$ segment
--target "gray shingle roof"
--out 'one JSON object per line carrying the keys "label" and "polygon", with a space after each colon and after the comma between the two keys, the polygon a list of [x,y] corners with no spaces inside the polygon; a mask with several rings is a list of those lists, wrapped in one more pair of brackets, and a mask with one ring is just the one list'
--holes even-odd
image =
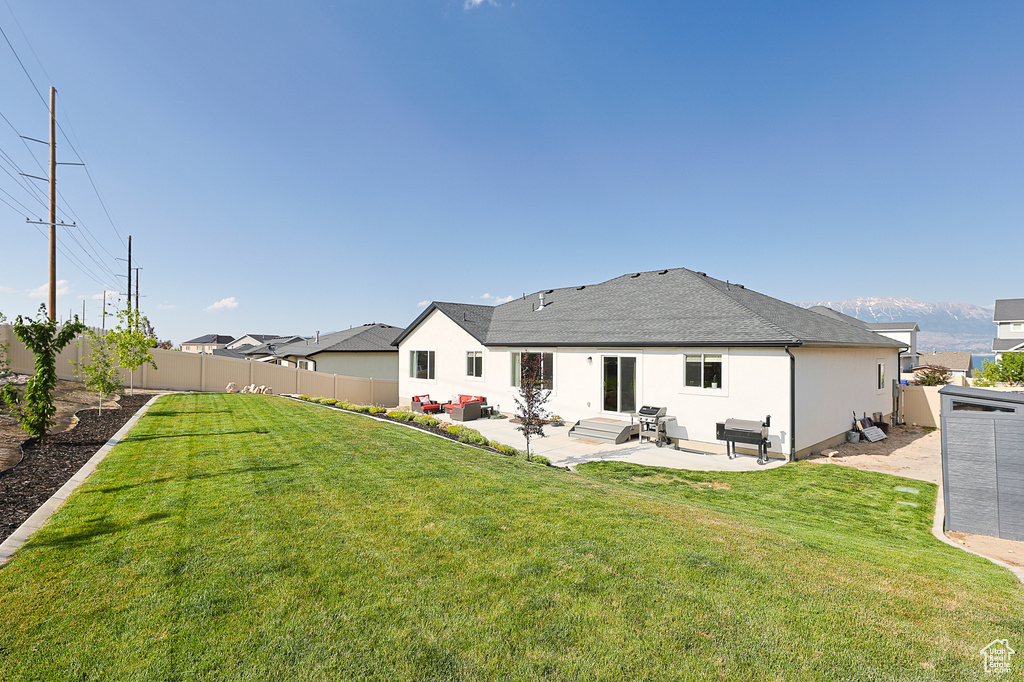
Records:
{"label": "gray shingle roof", "polygon": [[225,344],[230,343],[235,340],[232,336],[212,334],[207,334],[188,341],[183,342],[183,344]]}
{"label": "gray shingle roof", "polygon": [[1024,298],[1016,299],[1003,299],[995,301],[995,307],[993,317],[993,321],[997,322],[1014,321],[1024,321]]}
{"label": "gray shingle roof", "polygon": [[874,322],[865,324],[870,331],[910,331],[915,329],[920,330],[916,322]]}
{"label": "gray shingle roof", "polygon": [[1001,352],[1013,350],[1019,346],[1024,346],[1024,339],[1017,339],[993,338],[992,350],[995,352]]}
{"label": "gray shingle roof", "polygon": [[302,340],[277,348],[275,355],[282,357],[290,356],[307,357],[325,352],[398,352],[391,342],[404,330],[390,325],[373,323],[337,332],[321,335],[318,342],[313,338]]}
{"label": "gray shingle roof", "polygon": [[239,359],[246,359],[246,357],[243,353],[236,349],[219,348],[213,350],[212,354],[219,357],[227,357]]}
{"label": "gray shingle roof", "polygon": [[973,359],[970,351],[933,351],[919,353],[919,361],[920,365],[929,366],[939,366],[944,367],[950,370],[967,372],[973,369]]}
{"label": "gray shingle roof", "polygon": [[623,275],[601,284],[545,290],[545,308],[537,310],[539,299],[536,294],[493,307],[433,302],[396,340],[396,345],[435,308],[443,312],[486,346],[772,346],[807,344],[900,347],[900,343],[873,333],[863,327],[835,319],[684,268]]}
{"label": "gray shingle roof", "polygon": [[823,305],[818,305],[807,308],[810,310],[831,317],[835,319],[866,328],[867,328],[868,323]]}
{"label": "gray shingle roof", "polygon": [[302,336],[294,335],[295,336],[278,337],[266,340],[266,342],[256,346],[248,346],[240,350],[245,356],[256,355],[268,355],[272,353],[270,346],[279,347],[302,340]]}

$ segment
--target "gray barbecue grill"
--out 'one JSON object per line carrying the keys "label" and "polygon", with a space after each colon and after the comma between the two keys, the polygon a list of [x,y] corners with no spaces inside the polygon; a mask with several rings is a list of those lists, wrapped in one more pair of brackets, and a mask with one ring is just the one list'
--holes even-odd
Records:
{"label": "gray barbecue grill", "polygon": [[730,459],[736,458],[736,443],[756,445],[758,450],[758,464],[765,464],[769,461],[767,453],[769,444],[768,431],[770,424],[770,415],[762,422],[752,420],[730,419],[716,424],[716,438],[727,443],[727,453]]}
{"label": "gray barbecue grill", "polygon": [[637,413],[637,418],[640,427],[639,434],[640,443],[646,437],[660,447],[666,442],[665,431],[665,423],[664,418],[667,411],[667,407],[659,407],[643,405]]}

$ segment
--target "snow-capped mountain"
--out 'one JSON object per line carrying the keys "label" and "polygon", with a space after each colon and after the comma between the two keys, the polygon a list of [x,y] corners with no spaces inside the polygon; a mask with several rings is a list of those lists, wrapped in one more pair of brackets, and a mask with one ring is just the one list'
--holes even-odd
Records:
{"label": "snow-capped mountain", "polygon": [[908,298],[876,297],[861,297],[842,301],[796,302],[801,307],[821,305],[868,322],[916,322],[921,330],[918,336],[918,350],[969,350],[975,353],[990,353],[992,340],[996,332],[996,326],[992,319],[994,309],[965,303],[927,303]]}

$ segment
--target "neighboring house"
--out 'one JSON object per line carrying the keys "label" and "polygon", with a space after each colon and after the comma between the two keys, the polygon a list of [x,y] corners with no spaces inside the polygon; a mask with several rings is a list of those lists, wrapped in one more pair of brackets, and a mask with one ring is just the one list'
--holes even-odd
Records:
{"label": "neighboring house", "polygon": [[971,351],[933,351],[919,353],[919,370],[928,367],[942,367],[948,369],[954,377],[966,379],[972,378],[974,370]]}
{"label": "neighboring house", "polygon": [[304,338],[298,335],[271,338],[260,344],[255,346],[242,348],[238,350],[247,359],[265,362],[269,362],[272,364],[281,364],[279,359],[275,354],[278,348],[282,347],[289,344],[302,341]]}
{"label": "neighboring house", "polygon": [[185,342],[181,343],[181,351],[189,353],[201,353],[212,354],[214,350],[226,348],[228,344],[234,341],[234,337],[225,335],[212,334],[208,334]]}
{"label": "neighboring house", "polygon": [[241,350],[250,347],[254,347],[266,343],[272,339],[281,338],[280,335],[252,334],[247,334],[242,337],[236,339],[225,347],[232,350]]}
{"label": "neighboring house", "polygon": [[996,300],[993,319],[997,326],[997,336],[993,340],[992,350],[996,353],[996,360],[999,361],[1003,352],[1024,352],[1024,298],[1017,299],[1004,299]]}
{"label": "neighboring house", "polygon": [[796,457],[843,439],[855,413],[892,412],[892,380],[898,376],[898,355],[904,344],[843,320],[804,309],[701,273],[680,268],[625,275],[599,284],[548,290],[497,306],[432,302],[393,343],[400,349],[399,397],[403,404],[424,393],[443,401],[460,394],[482,395],[505,412],[514,412],[523,355],[538,355],[545,382],[552,390],[547,409],[569,420],[598,417],[625,418],[643,405],[666,406],[684,440],[714,444],[716,423],[731,418],[759,420],[771,414],[771,452],[776,456]]}
{"label": "neighboring house", "polygon": [[350,329],[298,340],[276,347],[273,353],[279,364],[315,371],[355,377],[398,380],[398,349],[391,344],[403,329],[385,324],[372,323]]}
{"label": "neighboring house", "polygon": [[859,325],[869,330],[901,342],[908,349],[900,353],[900,371],[904,373],[911,373],[918,364],[917,342],[917,335],[920,330],[916,322],[869,323],[824,306],[813,306],[808,309],[849,323]]}

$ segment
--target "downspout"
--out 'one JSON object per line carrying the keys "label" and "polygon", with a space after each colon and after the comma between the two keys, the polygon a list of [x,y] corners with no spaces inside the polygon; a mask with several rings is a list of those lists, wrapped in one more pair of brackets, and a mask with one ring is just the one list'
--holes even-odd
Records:
{"label": "downspout", "polygon": [[795,366],[796,360],[788,345],[784,348],[790,359],[790,452],[788,458],[789,463],[795,461],[796,455],[796,440],[795,435],[796,413],[795,415],[796,407],[795,393],[796,383]]}

